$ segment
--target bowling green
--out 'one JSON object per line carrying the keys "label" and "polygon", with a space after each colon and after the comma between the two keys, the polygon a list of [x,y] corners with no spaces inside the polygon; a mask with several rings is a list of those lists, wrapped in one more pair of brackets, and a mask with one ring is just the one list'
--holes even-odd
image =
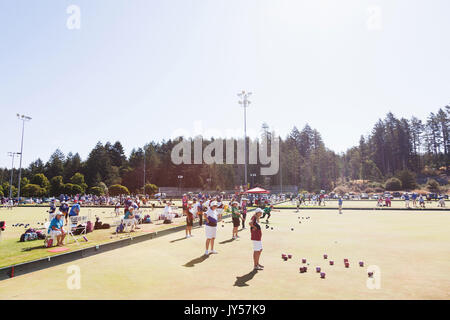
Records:
{"label": "bowling green", "polygon": [[[252,245],[248,228],[240,231],[240,240],[230,241],[232,228],[229,218],[218,225],[216,244],[217,255],[204,256],[204,229],[196,227],[193,231],[194,238],[185,239],[183,231],[39,271],[2,281],[0,285],[0,299],[249,299],[450,299],[450,231],[450,211],[430,211],[348,210],[341,215],[335,210],[304,210],[297,214],[294,209],[273,213],[268,226],[262,221],[263,237],[263,249],[260,263],[265,266],[265,271],[252,272]],[[301,258],[307,258],[308,272],[300,274]],[[315,270],[319,265],[327,277],[323,280]],[[280,257],[283,253],[293,255],[292,259],[285,261]],[[347,257],[351,267],[345,268],[343,261]],[[373,279],[366,276],[369,271],[375,272]],[[329,266],[329,260],[334,260],[334,266]],[[359,267],[359,261],[364,261],[364,267]],[[329,255],[326,261],[323,254]]]}

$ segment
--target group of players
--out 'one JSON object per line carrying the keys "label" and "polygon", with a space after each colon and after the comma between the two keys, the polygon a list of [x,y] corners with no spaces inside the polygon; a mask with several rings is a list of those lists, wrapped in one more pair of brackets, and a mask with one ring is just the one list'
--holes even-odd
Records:
{"label": "group of players", "polygon": [[[183,208],[183,212],[186,216],[186,238],[192,237],[192,227],[197,218],[201,229],[204,225],[206,238],[205,247],[205,255],[218,253],[214,248],[215,239],[217,234],[217,225],[222,219],[223,211],[230,211],[233,225],[231,238],[234,240],[239,239],[238,230],[242,224],[242,229],[246,229],[246,224],[248,199],[242,197],[239,201],[233,197],[229,204],[230,208],[225,204],[220,196],[214,197],[210,199],[200,198],[189,201],[186,195],[182,198]],[[273,209],[273,205],[269,205],[268,201],[261,204],[261,207],[256,209],[254,214],[251,218],[249,223],[251,239],[253,244],[253,258],[255,270],[263,270],[264,267],[259,263],[260,256],[262,251],[262,231],[259,223],[261,217],[264,218],[267,216],[266,223],[268,223]]]}

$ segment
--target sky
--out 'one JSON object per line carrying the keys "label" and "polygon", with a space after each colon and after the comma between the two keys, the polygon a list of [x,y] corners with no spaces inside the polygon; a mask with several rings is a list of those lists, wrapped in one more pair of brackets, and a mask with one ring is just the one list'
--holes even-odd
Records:
{"label": "sky", "polygon": [[[23,167],[40,157],[44,162],[58,148],[65,153],[78,152],[84,160],[97,142],[121,141],[128,156],[133,148],[172,137],[181,132],[191,136],[199,132],[207,136],[237,136],[243,133],[243,109],[238,103],[237,93],[243,90],[252,91],[251,103],[247,111],[247,124],[250,135],[257,135],[264,121],[284,138],[295,125],[300,129],[307,123],[320,132],[327,147],[337,152],[342,152],[358,143],[360,136],[369,134],[376,121],[390,111],[399,117],[426,119],[427,115],[450,103],[450,0],[132,0],[0,0],[0,167],[11,167],[11,159],[6,153],[20,150],[22,124],[16,117],[17,112],[33,118],[25,124]],[[79,10],[79,20],[76,11],[67,11],[74,4]]]}

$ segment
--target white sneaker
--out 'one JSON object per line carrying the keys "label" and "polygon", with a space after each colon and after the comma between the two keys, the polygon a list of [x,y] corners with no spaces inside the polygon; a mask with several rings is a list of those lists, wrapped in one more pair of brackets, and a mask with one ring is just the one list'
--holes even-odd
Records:
{"label": "white sneaker", "polygon": [[209,253],[213,254],[217,254],[218,252],[214,250],[213,250]]}
{"label": "white sneaker", "polygon": [[205,255],[209,255],[209,253],[207,249],[205,252]]}
{"label": "white sneaker", "polygon": [[186,239],[190,237],[191,236],[187,235],[185,237]]}

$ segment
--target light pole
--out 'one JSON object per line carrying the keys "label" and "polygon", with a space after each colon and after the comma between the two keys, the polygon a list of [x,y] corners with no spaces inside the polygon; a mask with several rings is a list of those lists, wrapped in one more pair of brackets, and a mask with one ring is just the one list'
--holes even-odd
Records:
{"label": "light pole", "polygon": [[250,173],[250,175],[252,178],[252,189],[254,186],[254,177],[256,177],[256,173]]}
{"label": "light pole", "polygon": [[22,121],[22,133],[21,144],[20,159],[18,187],[18,202],[20,205],[20,201],[21,183],[21,176],[22,162],[23,148],[24,130],[24,126],[26,121],[29,121],[33,118],[23,115],[17,114],[17,118]]}
{"label": "light pole", "polygon": [[181,182],[183,178],[183,176],[182,175],[178,175],[179,183],[179,192],[181,195]]}
{"label": "light pole", "polygon": [[15,156],[19,155],[19,153],[15,152],[8,152],[8,156],[11,156],[12,158],[11,172],[10,181],[10,185],[9,200],[13,199],[12,198],[12,192],[13,178],[14,164],[14,160]]}
{"label": "light pole", "polygon": [[239,102],[244,108],[244,178],[245,186],[248,187],[247,176],[247,143],[246,138],[247,140],[246,129],[246,109],[250,104],[251,103],[248,99],[252,94],[251,92],[247,92],[243,90],[240,94],[239,92],[238,95],[241,99]]}
{"label": "light pole", "polygon": [[146,196],[145,186],[146,184],[146,150],[144,145],[143,156],[143,194],[145,198]]}

